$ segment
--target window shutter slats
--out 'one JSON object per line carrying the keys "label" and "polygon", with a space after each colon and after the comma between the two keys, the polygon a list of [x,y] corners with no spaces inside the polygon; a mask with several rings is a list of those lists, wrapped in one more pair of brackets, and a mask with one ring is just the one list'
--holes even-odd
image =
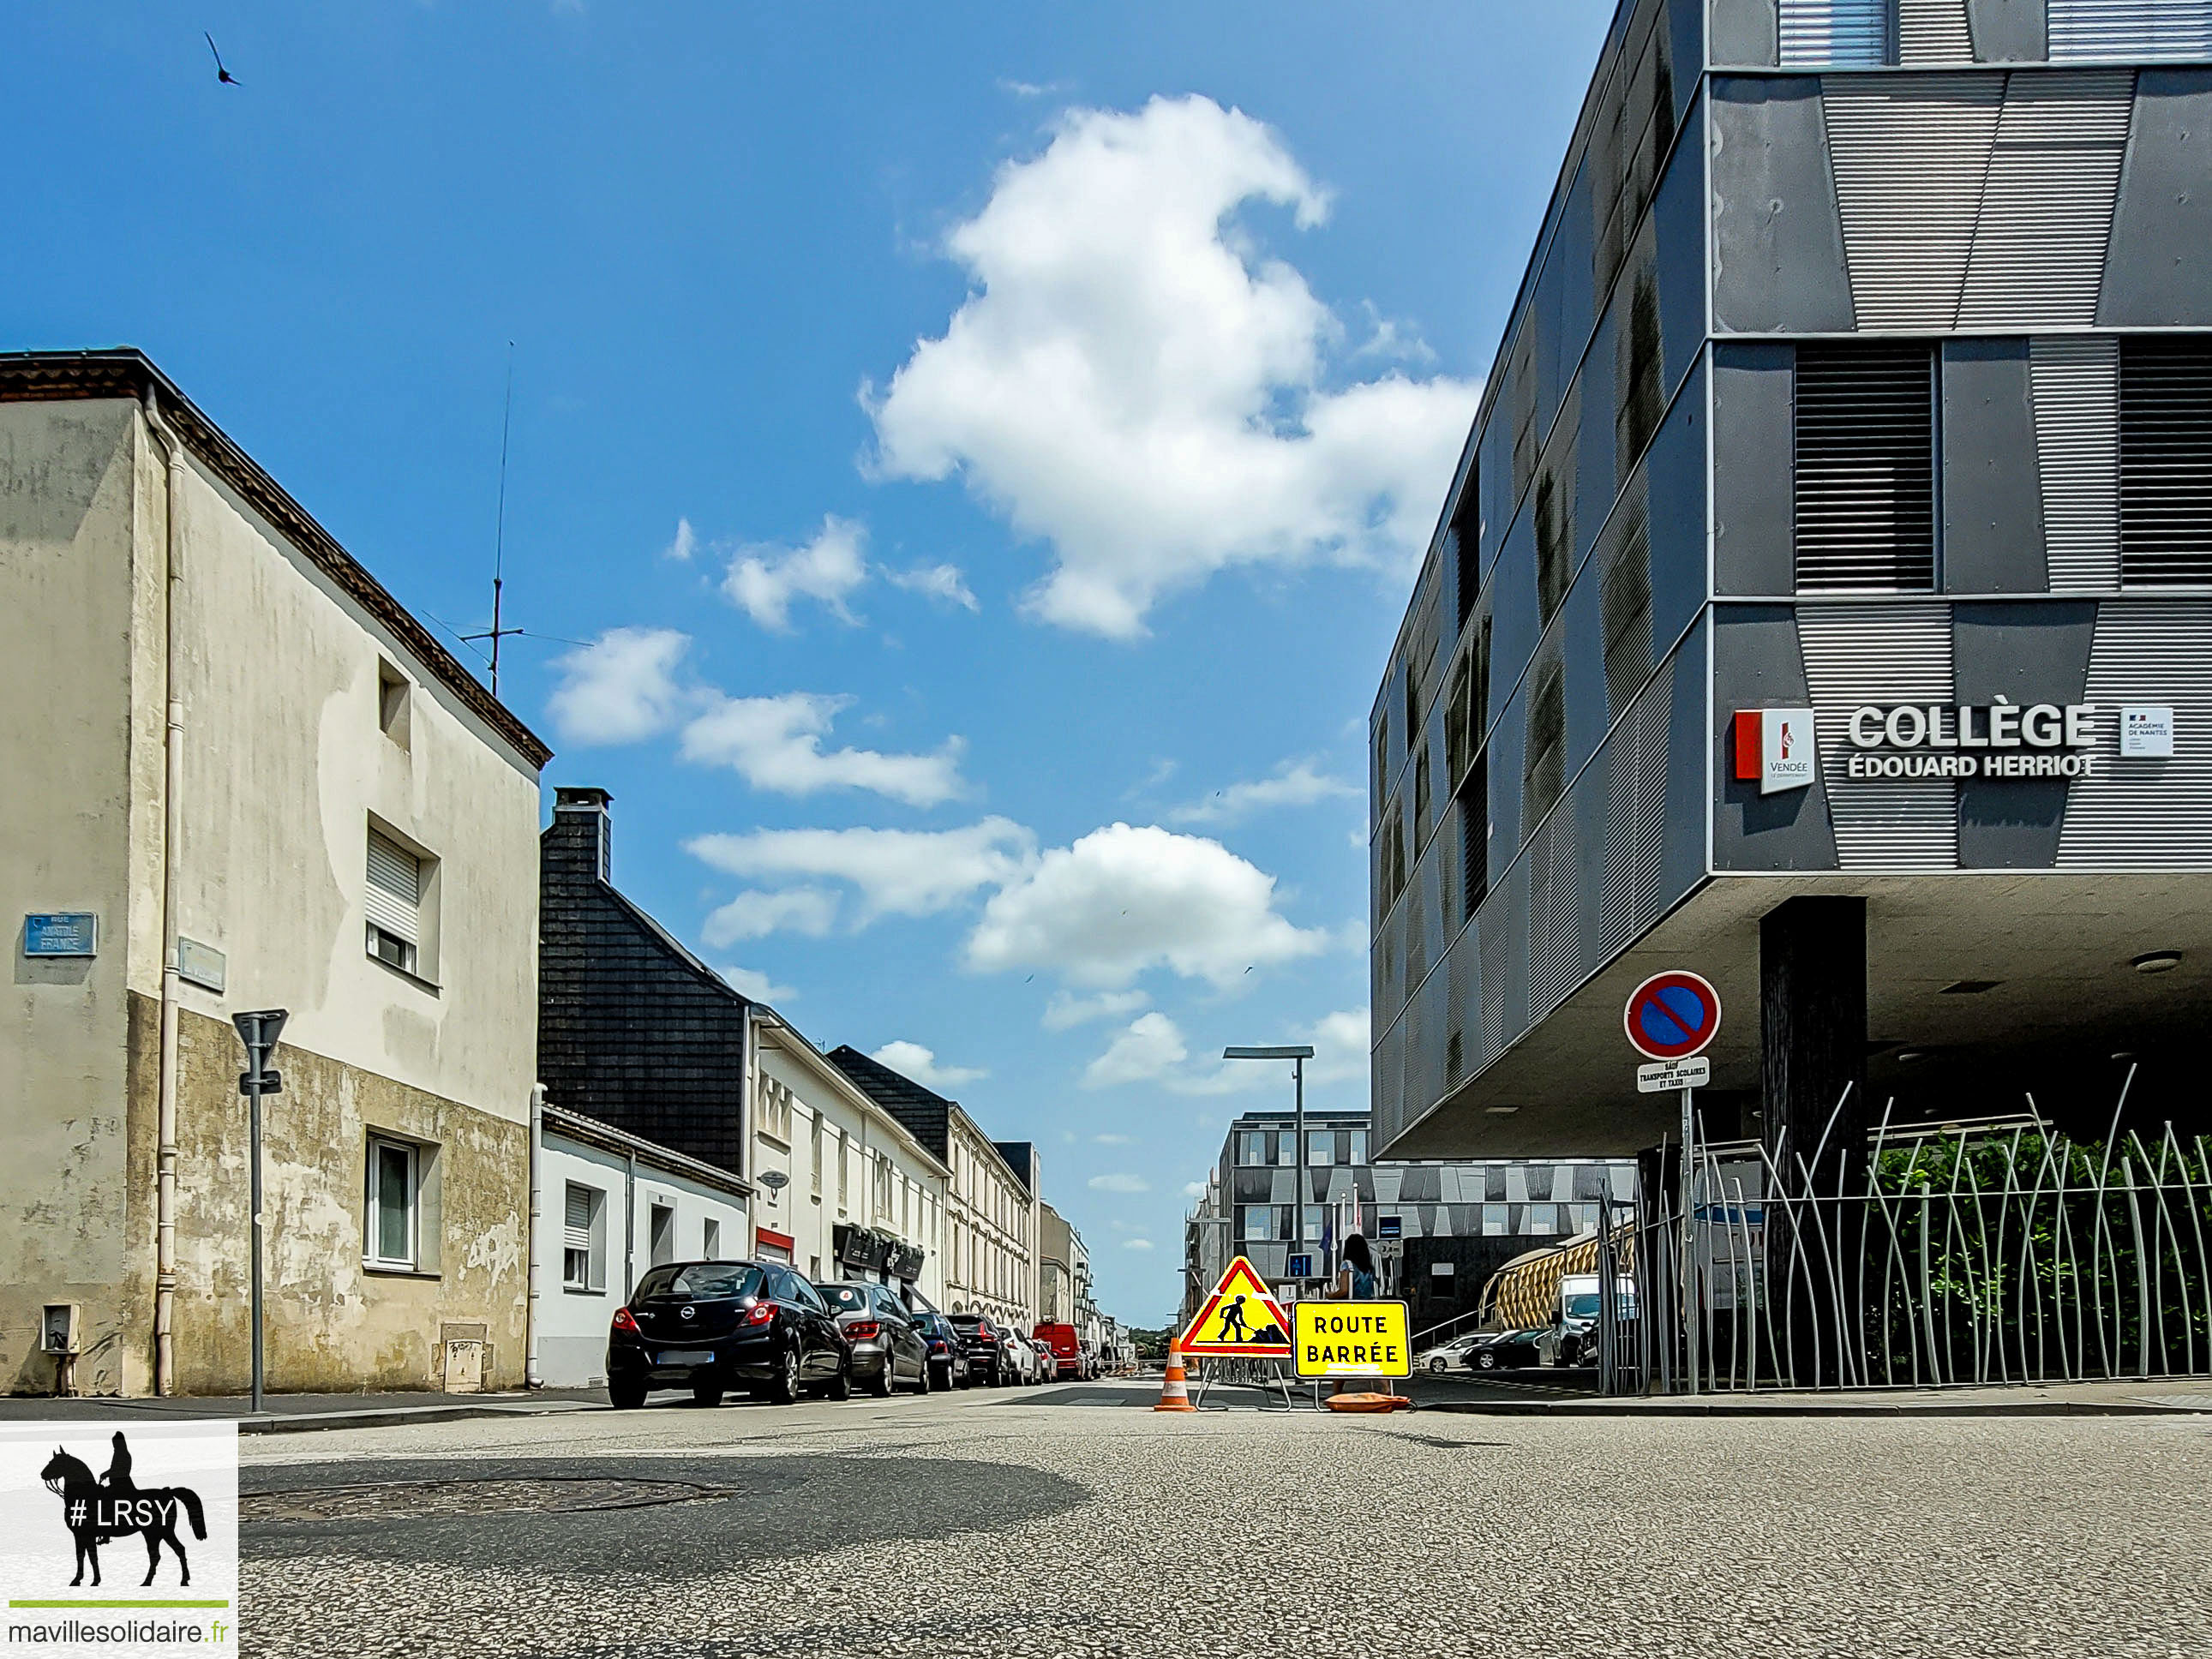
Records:
{"label": "window shutter slats", "polygon": [[368,835],[365,900],[367,921],[409,944],[420,945],[420,860],[386,836],[372,830]]}
{"label": "window shutter slats", "polygon": [[1779,61],[1782,67],[1882,65],[1890,62],[1891,0],[1779,0]]}
{"label": "window shutter slats", "polygon": [[1796,371],[1796,585],[1800,591],[1923,592],[1934,586],[1933,353],[1926,344],[1855,345],[1801,348]]}
{"label": "window shutter slats", "polygon": [[590,1189],[571,1183],[566,1189],[564,1224],[564,1249],[587,1251],[591,1249],[591,1228],[592,1194]]}
{"label": "window shutter slats", "polygon": [[2212,584],[2212,343],[2200,337],[2128,339],[2121,347],[2119,383],[2119,480],[2122,582],[2130,586]]}
{"label": "window shutter slats", "polygon": [[2053,62],[2106,59],[2138,60],[2196,58],[2212,54],[2212,0],[2049,0],[2047,16],[2049,54]]}

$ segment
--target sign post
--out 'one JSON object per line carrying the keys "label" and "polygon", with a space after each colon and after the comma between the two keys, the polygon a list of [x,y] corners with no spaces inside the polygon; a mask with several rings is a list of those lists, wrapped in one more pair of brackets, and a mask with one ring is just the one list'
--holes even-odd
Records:
{"label": "sign post", "polygon": [[263,1413],[264,1378],[264,1225],[262,1178],[262,1097],[282,1092],[282,1075],[268,1064],[289,1013],[285,1009],[237,1013],[233,1019],[246,1050],[247,1068],[240,1074],[238,1087],[248,1102],[251,1252],[250,1306],[251,1335],[251,1411],[256,1417]]}
{"label": "sign post", "polygon": [[1656,1064],[1638,1068],[1639,1092],[1679,1090],[1681,1158],[1678,1205],[1680,1224],[1680,1296],[1685,1335],[1684,1394],[1698,1393],[1698,1351],[1694,1230],[1692,1216],[1695,1133],[1693,1089],[1710,1077],[1710,1062],[1699,1058],[1718,1031],[1722,1012],[1720,1000],[1711,983],[1694,973],[1676,969],[1650,977],[1630,994],[1624,1012],[1624,1029],[1632,1047]]}

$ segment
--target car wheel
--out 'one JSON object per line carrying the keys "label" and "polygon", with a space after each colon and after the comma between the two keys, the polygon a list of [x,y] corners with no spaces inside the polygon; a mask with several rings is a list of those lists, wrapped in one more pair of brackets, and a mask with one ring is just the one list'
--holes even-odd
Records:
{"label": "car wheel", "polygon": [[692,1396],[696,1405],[702,1407],[713,1407],[720,1405],[724,1395],[724,1389],[718,1382],[701,1382],[692,1384]]}
{"label": "car wheel", "polygon": [[633,1410],[643,1407],[648,1390],[644,1382],[623,1381],[610,1381],[608,1387],[611,1405],[615,1409]]}
{"label": "car wheel", "polygon": [[1478,1355],[1474,1363],[1478,1369],[1486,1370],[1495,1370],[1498,1365],[1498,1359],[1494,1353],[1486,1351]]}
{"label": "car wheel", "polygon": [[841,1357],[836,1371],[823,1388],[823,1398],[834,1401],[842,1401],[851,1399],[853,1391],[849,1358]]}
{"label": "car wheel", "polygon": [[933,1363],[925,1368],[930,1387],[938,1390],[950,1391],[953,1385],[951,1369],[949,1364],[941,1367]]}
{"label": "car wheel", "polygon": [[925,1396],[932,1393],[934,1384],[934,1368],[926,1359],[919,1369],[917,1382],[917,1392]]}
{"label": "car wheel", "polygon": [[890,1398],[896,1391],[896,1358],[895,1353],[886,1351],[878,1374],[872,1388],[872,1391],[878,1398]]}
{"label": "car wheel", "polygon": [[1441,1374],[1447,1370],[1447,1362],[1441,1358],[1432,1360],[1430,1364],[1429,1369],[1434,1373]]}
{"label": "car wheel", "polygon": [[800,1358],[795,1345],[785,1348],[776,1360],[776,1369],[769,1385],[769,1397],[778,1405],[789,1405],[799,1398],[800,1383]]}

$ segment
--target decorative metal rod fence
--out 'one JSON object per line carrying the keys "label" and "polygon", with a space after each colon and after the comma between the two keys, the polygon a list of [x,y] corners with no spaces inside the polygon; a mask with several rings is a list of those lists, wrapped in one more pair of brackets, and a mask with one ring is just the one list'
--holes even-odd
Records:
{"label": "decorative metal rod fence", "polygon": [[1671,1179],[1644,1197],[1634,1248],[1643,1314],[1615,1387],[1681,1392],[1686,1348],[1681,1251],[1691,1252],[1698,1390],[1946,1386],[2206,1374],[2212,1371],[2212,1161],[2205,1137],[2119,1130],[2132,1068],[2102,1143],[2075,1141],[2051,1127],[2030,1096],[2023,1117],[1935,1127],[1896,1127],[1887,1108],[1860,1160],[1829,1157],[1826,1133],[1811,1153],[1752,1143],[1693,1146],[1692,1214],[1686,1239]]}

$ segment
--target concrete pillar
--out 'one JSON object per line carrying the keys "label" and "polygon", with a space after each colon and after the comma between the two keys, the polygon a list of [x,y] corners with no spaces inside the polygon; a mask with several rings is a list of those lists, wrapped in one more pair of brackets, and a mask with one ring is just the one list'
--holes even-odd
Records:
{"label": "concrete pillar", "polygon": [[1762,917],[1760,927],[1762,1073],[1765,1142],[1794,1188],[1799,1182],[1799,1158],[1813,1169],[1814,1191],[1833,1196],[1841,1173],[1848,1192],[1857,1192],[1869,1120],[1865,1091],[1867,1021],[1865,900],[1854,896],[1806,896],[1790,898]]}

